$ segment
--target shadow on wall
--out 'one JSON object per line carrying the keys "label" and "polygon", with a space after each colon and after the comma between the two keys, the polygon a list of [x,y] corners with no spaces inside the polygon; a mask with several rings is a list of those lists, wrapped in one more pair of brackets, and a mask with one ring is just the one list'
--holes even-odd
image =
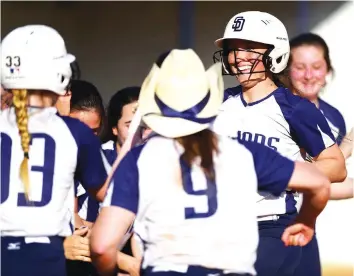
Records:
{"label": "shadow on wall", "polygon": [[[69,51],[77,56],[82,72],[82,78],[91,81],[98,87],[106,101],[114,93],[120,88],[131,85],[141,85],[145,76],[149,71],[153,62],[161,52],[179,45],[179,2],[82,2],[78,1],[74,2],[9,2],[1,2],[1,33],[2,37],[14,28],[26,24],[47,24],[57,29],[64,36]],[[297,34],[299,19],[298,2],[270,2],[266,1],[254,2],[231,1],[227,2],[195,2],[194,39],[195,43],[194,47],[207,66],[212,65],[212,54],[216,49],[212,42],[222,35],[228,20],[236,13],[247,10],[260,10],[272,13],[285,23],[289,31],[290,36]],[[306,12],[302,14],[307,16],[306,22],[310,29],[339,7],[344,2],[312,2],[306,1]],[[231,86],[234,78],[226,78],[226,86]]]}

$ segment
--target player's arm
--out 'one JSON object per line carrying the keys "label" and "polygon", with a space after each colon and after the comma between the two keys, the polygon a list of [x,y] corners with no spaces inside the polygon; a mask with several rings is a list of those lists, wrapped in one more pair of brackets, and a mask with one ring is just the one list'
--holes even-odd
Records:
{"label": "player's arm", "polygon": [[350,132],[350,133],[347,134],[342,141],[341,145],[340,143],[340,148],[345,158],[346,159],[350,157],[352,155],[354,143],[353,141],[354,139],[354,128],[352,128]]}
{"label": "player's arm", "polygon": [[294,189],[304,193],[304,197],[302,207],[297,218],[297,223],[302,225],[308,229],[308,239],[299,245],[305,245],[311,240],[314,233],[314,229],[316,218],[322,211],[326,205],[329,198],[329,191],[330,183],[327,177],[318,170],[316,166],[311,163],[301,162],[294,162],[280,155],[273,150],[256,143],[246,142],[241,142],[252,152],[258,180],[258,190],[268,192],[278,196],[287,188]]}
{"label": "player's arm", "polygon": [[353,178],[349,177],[343,182],[339,183],[333,183],[330,188],[330,199],[333,200],[339,200],[353,198],[354,196],[354,187]]}
{"label": "player's arm", "polygon": [[91,258],[99,274],[104,276],[116,274],[117,264],[117,249],[128,229],[134,221],[138,208],[139,195],[138,182],[139,177],[136,163],[137,161],[135,154],[139,149],[135,148],[124,157],[114,173],[101,211],[93,227],[90,244],[91,248]]}
{"label": "player's arm", "polygon": [[108,176],[108,172],[112,169],[108,162],[101,148],[101,144],[97,136],[93,133],[91,129],[84,124],[80,122],[76,122],[76,131],[76,138],[78,146],[77,166],[75,174],[75,178],[84,188],[87,191],[95,198],[99,201],[103,201],[107,188],[104,184]]}
{"label": "player's arm", "polygon": [[289,119],[291,130],[300,147],[304,149],[312,158],[317,168],[329,178],[331,182],[341,182],[345,180],[346,176],[345,159],[338,145],[336,144],[335,139],[329,126],[324,116],[319,109],[317,109],[315,105],[306,100],[303,100],[298,103]]}
{"label": "player's arm", "polygon": [[129,273],[130,276],[139,276],[140,270],[140,263],[139,259],[136,258],[128,255],[119,251],[118,250],[117,259],[117,263],[119,268]]}

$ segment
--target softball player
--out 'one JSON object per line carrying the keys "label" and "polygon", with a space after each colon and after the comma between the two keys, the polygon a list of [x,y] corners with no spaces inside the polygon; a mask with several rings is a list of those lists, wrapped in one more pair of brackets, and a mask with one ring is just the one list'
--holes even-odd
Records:
{"label": "softball player", "polygon": [[50,27],[42,25],[28,25],[14,29],[4,38],[1,45],[1,82],[5,89],[13,93],[13,107],[2,112],[0,118],[1,192],[0,218],[1,222],[1,267],[3,275],[19,276],[26,275],[32,276],[66,275],[63,247],[64,237],[71,235],[73,214],[74,194],[74,176],[90,191],[100,197],[102,193],[101,188],[107,177],[99,141],[88,127],[79,121],[68,117],[60,117],[54,105],[58,96],[65,94],[71,75],[70,63],[76,58],[67,53],[64,41],[58,32]]}
{"label": "softball player", "polygon": [[[305,202],[297,224],[284,231],[283,240],[286,245],[304,245],[311,239],[315,218],[325,205],[329,195],[329,182],[313,165],[302,162],[296,164],[288,159],[279,155],[274,151],[256,143],[244,142],[244,146],[226,137],[220,137],[207,128],[215,118],[223,98],[223,83],[220,64],[213,65],[206,73],[200,58],[191,50],[187,50],[174,50],[160,57],[143,83],[139,99],[139,109],[145,122],[157,135],[150,137],[146,143],[132,149],[122,160],[114,174],[100,214],[94,226],[91,238],[92,259],[101,275],[114,275],[116,255],[115,249],[131,222],[135,218],[135,233],[141,237],[145,248],[142,266],[144,275],[256,275],[254,268],[258,238],[256,215],[257,181],[259,190],[277,195],[281,194],[289,184],[291,189],[296,187],[309,192],[309,196]],[[282,173],[275,173],[281,167]],[[221,230],[222,234],[214,235]]]}
{"label": "softball player", "polygon": [[[238,14],[231,18],[226,27],[223,37],[214,42],[221,50],[214,53],[214,61],[221,60],[223,65],[224,74],[235,76],[241,86],[225,89],[225,100],[214,123],[213,128],[217,133],[237,139],[257,142],[266,146],[293,160],[301,158],[300,149],[304,151],[321,171],[333,182],[343,181],[346,176],[346,172],[344,159],[325,118],[315,105],[305,99],[295,96],[278,81],[279,75],[287,66],[290,50],[287,31],[282,22],[275,17],[267,13],[255,11],[249,11]],[[295,192],[288,190],[280,195],[275,197],[267,193],[259,193],[257,204],[260,238],[256,267],[259,276],[292,275],[300,261],[302,248],[298,247],[285,247],[281,240],[281,236],[284,229],[293,222],[297,214],[297,208],[300,204],[300,198]],[[316,237],[311,241],[317,245]],[[312,261],[319,263],[319,258]]]}
{"label": "softball player", "polygon": [[340,111],[319,97],[321,91],[326,85],[326,78],[329,73],[333,73],[334,70],[332,66],[329,51],[329,47],[323,38],[316,34],[310,33],[303,33],[291,39],[290,44],[291,51],[290,53],[289,72],[290,80],[293,92],[296,93],[314,103],[321,111],[324,115],[336,139],[338,145],[340,145],[346,133],[346,127],[344,119]]}

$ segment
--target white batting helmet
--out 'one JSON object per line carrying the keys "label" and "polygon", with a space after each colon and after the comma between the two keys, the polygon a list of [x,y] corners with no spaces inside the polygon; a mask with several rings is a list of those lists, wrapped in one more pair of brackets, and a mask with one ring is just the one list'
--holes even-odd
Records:
{"label": "white batting helmet", "polygon": [[239,39],[257,42],[270,45],[272,47],[263,55],[266,55],[266,68],[273,73],[279,73],[285,69],[289,60],[290,48],[287,31],[283,23],[273,15],[264,12],[256,11],[248,11],[237,14],[230,19],[225,29],[224,36],[214,42],[216,46],[223,49],[227,47],[227,40]]}
{"label": "white batting helmet", "polygon": [[48,26],[42,25],[28,25],[14,29],[4,38],[1,44],[1,82],[5,89],[35,89],[48,90],[60,95],[64,95],[72,74],[70,63],[74,61],[75,57],[67,52],[64,40],[56,30]]}

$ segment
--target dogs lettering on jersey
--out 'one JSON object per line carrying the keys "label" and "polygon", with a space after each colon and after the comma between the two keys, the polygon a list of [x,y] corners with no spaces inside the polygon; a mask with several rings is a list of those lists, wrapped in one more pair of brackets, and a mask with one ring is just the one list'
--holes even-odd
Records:
{"label": "dogs lettering on jersey", "polygon": [[277,151],[277,149],[276,145],[280,140],[280,138],[276,137],[266,137],[265,135],[257,133],[245,132],[237,131],[237,136],[235,137],[231,137],[232,139],[236,139],[240,141],[252,141],[269,147],[276,151]]}

